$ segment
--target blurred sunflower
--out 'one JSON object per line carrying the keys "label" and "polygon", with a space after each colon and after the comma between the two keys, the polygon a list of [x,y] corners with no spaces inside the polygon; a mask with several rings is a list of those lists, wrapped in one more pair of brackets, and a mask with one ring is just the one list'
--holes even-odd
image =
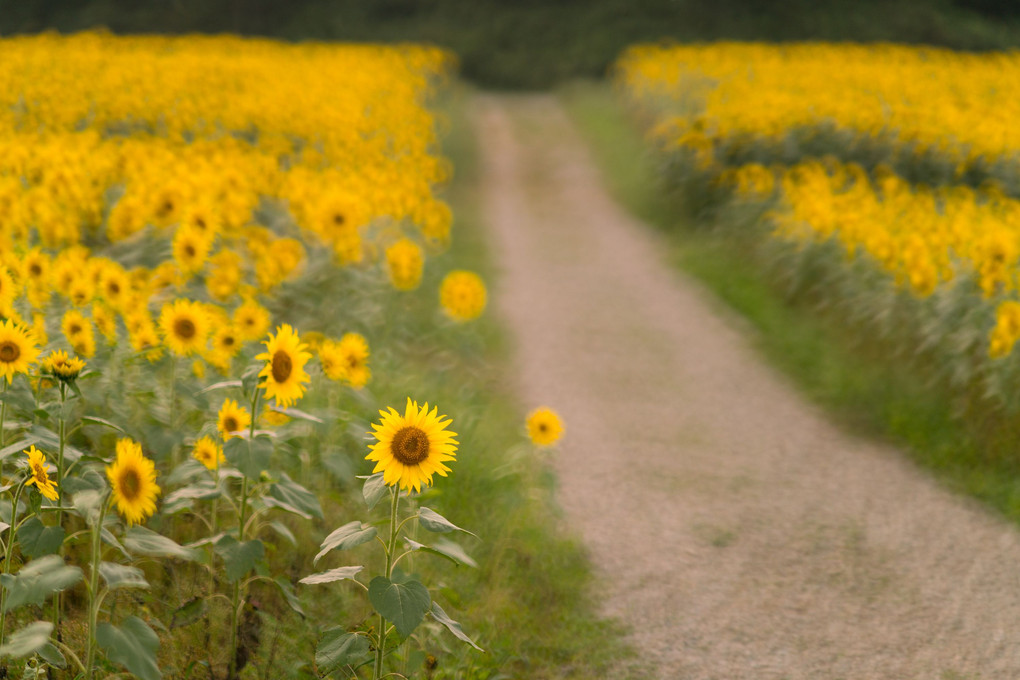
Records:
{"label": "blurred sunflower", "polygon": [[440,287],[440,303],[447,315],[456,321],[461,322],[475,319],[483,313],[487,300],[485,284],[478,275],[472,272],[463,270],[456,270],[448,273],[443,280]]}
{"label": "blurred sunflower", "polygon": [[209,436],[204,436],[195,443],[193,451],[193,457],[202,463],[207,469],[214,470],[218,469],[220,463],[225,461],[221,446],[214,441]]}
{"label": "blurred sunflower", "polygon": [[156,497],[160,494],[160,489],[155,480],[157,474],[153,462],[144,456],[139,444],[130,439],[119,439],[116,445],[116,460],[112,465],[106,466],[106,474],[111,486],[112,494],[111,501],[129,525],[142,522],[156,511]]}
{"label": "blurred sunflower", "polygon": [[14,323],[10,318],[0,323],[0,374],[10,383],[16,373],[27,373],[30,365],[34,363],[39,354],[39,350],[36,346],[25,327]]}
{"label": "blurred sunflower", "polygon": [[354,389],[359,389],[365,386],[371,377],[371,371],[367,365],[370,354],[368,342],[363,336],[357,333],[346,333],[341,339],[338,345],[340,360],[344,368],[344,378]]}
{"label": "blurred sunflower", "polygon": [[268,311],[253,299],[248,299],[235,310],[232,319],[240,337],[246,341],[258,339],[264,335],[270,326],[270,316]]}
{"label": "blurred sunflower", "polygon": [[310,378],[304,370],[304,366],[311,357],[310,353],[304,351],[306,346],[300,342],[300,338],[290,325],[284,324],[277,328],[277,333],[264,342],[268,351],[255,357],[267,362],[258,376],[266,379],[264,385],[266,399],[274,399],[279,406],[286,408],[304,395],[304,389],[301,384],[309,382]]}
{"label": "blurred sunflower", "polygon": [[385,251],[388,274],[392,285],[397,289],[403,291],[415,290],[420,283],[424,266],[424,258],[421,248],[410,239],[402,238],[391,246]]}
{"label": "blurred sunflower", "polygon": [[417,403],[408,398],[403,417],[392,406],[386,411],[380,411],[381,423],[372,425],[377,443],[370,446],[371,451],[365,458],[376,463],[373,473],[383,472],[385,483],[390,486],[397,485],[402,489],[419,491],[422,486],[431,486],[434,473],[445,477],[450,470],[444,463],[455,460],[458,442],[454,439],[457,435],[445,428],[453,422],[445,416],[439,416],[437,407],[429,412],[427,402],[420,409]]}
{"label": "blurred sunflower", "polygon": [[251,416],[245,408],[240,406],[235,400],[226,399],[218,413],[217,428],[224,440],[228,440],[238,432],[242,432],[248,429],[251,423]]}
{"label": "blurred sunflower", "polygon": [[527,419],[527,428],[530,439],[536,446],[550,446],[558,440],[565,429],[557,413],[548,407],[541,407],[531,412]]}
{"label": "blurred sunflower", "polygon": [[201,303],[185,299],[178,299],[163,306],[159,321],[160,330],[167,346],[173,354],[180,356],[189,356],[205,348],[210,326],[208,312]]}

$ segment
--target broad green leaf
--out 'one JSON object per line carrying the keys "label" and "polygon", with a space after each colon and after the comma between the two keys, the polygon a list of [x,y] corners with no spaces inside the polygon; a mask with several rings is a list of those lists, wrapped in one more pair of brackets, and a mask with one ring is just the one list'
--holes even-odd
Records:
{"label": "broad green leaf", "polygon": [[293,584],[282,575],[273,580],[279,588],[289,606],[302,617],[306,616],[299,599],[295,591]]}
{"label": "broad green leaf", "polygon": [[265,363],[259,362],[248,366],[242,375],[242,390],[247,395],[251,395],[259,383],[259,375]]}
{"label": "broad green leaf", "polygon": [[4,574],[0,576],[0,584],[9,591],[4,610],[9,611],[25,604],[42,605],[50,594],[63,590],[79,582],[82,578],[82,571],[79,567],[66,565],[59,555],[49,555],[34,560],[23,566],[17,575]]}
{"label": "broad green leaf", "polygon": [[[47,451],[57,451],[59,448],[59,438],[56,432],[39,424],[34,424],[27,436],[36,438],[38,447]],[[75,463],[85,455],[83,451],[75,447],[65,443],[64,452],[65,465]]]}
{"label": "broad green leaf", "polygon": [[0,392],[0,401],[15,409],[26,413],[30,413],[36,409],[36,402],[35,397],[31,390],[23,382],[18,382],[5,391]]}
{"label": "broad green leaf", "polygon": [[241,543],[234,537],[230,535],[225,535],[215,544],[215,551],[223,560],[228,581],[233,582],[242,578],[255,567],[256,563],[264,557],[264,546],[261,540],[255,539]]}
{"label": "broad green leaf", "polygon": [[299,583],[312,585],[332,582],[340,580],[354,580],[356,575],[363,570],[364,566],[349,566],[345,567],[341,567],[308,576],[300,580]]}
{"label": "broad green leaf", "polygon": [[135,567],[108,562],[103,561],[99,565],[99,572],[110,590],[121,588],[139,588],[148,589],[149,585],[141,569]]}
{"label": "broad green leaf", "polygon": [[224,445],[224,455],[228,462],[239,470],[250,479],[259,479],[262,471],[269,467],[273,449],[273,443],[268,437],[258,436],[253,439],[238,437],[233,437]]}
{"label": "broad green leaf", "polygon": [[91,489],[87,489],[74,494],[72,498],[73,507],[78,514],[85,519],[90,526],[94,526],[99,519],[100,509],[105,494],[100,491]]}
{"label": "broad green leaf", "polygon": [[6,643],[0,649],[0,657],[9,656],[15,658],[20,658],[37,652],[48,643],[54,627],[53,623],[41,621],[36,621],[12,634]]}
{"label": "broad green leaf", "polygon": [[207,600],[203,597],[195,597],[188,601],[177,609],[172,616],[169,628],[173,629],[189,625],[197,622],[203,619],[207,611]]}
{"label": "broad green leaf", "polygon": [[471,532],[457,526],[436,512],[426,507],[421,507],[418,514],[419,524],[425,529],[431,532],[440,533],[447,533],[455,531],[459,531],[474,536],[476,535]]}
{"label": "broad green leaf", "polygon": [[281,478],[279,482],[270,485],[269,493],[272,498],[285,505],[284,509],[292,508],[297,511],[296,513],[308,519],[312,517],[323,518],[322,508],[317,497],[304,487],[294,481],[284,473],[281,473]]}
{"label": "broad green leaf", "polygon": [[297,547],[297,540],[292,531],[280,521],[272,521],[266,525],[282,537],[289,541],[293,546]]}
{"label": "broad green leaf", "polygon": [[105,419],[94,416],[81,416],[81,422],[88,424],[96,424],[105,426],[115,430],[124,434],[127,434],[123,428],[116,424]]}
{"label": "broad green leaf", "polygon": [[433,601],[430,613],[434,619],[448,629],[454,636],[470,645],[479,651],[485,652],[481,648],[464,633],[460,624],[449,617],[439,604]]}
{"label": "broad green leaf", "polygon": [[198,393],[202,394],[217,390],[231,388],[242,388],[242,380],[229,380],[216,383],[205,388]]}
{"label": "broad green leaf", "polygon": [[134,525],[124,533],[124,544],[129,552],[136,555],[163,557],[174,557],[188,561],[195,561],[198,557],[196,551],[180,545],[171,539],[139,525]]}
{"label": "broad green leaf", "polygon": [[273,405],[270,406],[270,410],[286,415],[293,418],[304,420],[320,424],[325,423],[322,419],[318,417],[297,409],[291,408],[284,408]]}
{"label": "broad green leaf", "polygon": [[316,667],[319,675],[329,675],[345,667],[360,665],[370,653],[370,648],[368,640],[365,636],[346,632],[343,627],[335,627],[325,631],[316,649],[315,658]]}
{"label": "broad green leaf", "polygon": [[165,515],[171,515],[192,507],[195,500],[212,500],[222,496],[222,489],[208,480],[201,481],[178,489],[166,496],[161,506],[161,513]]}
{"label": "broad green leaf", "polygon": [[406,639],[419,624],[431,607],[431,597],[426,587],[418,581],[410,580],[403,582],[394,582],[382,576],[376,576],[369,585],[369,599],[373,606],[384,618],[393,623],[399,634]]}
{"label": "broad green leaf", "polygon": [[412,550],[425,552],[438,555],[446,558],[455,563],[477,568],[477,564],[457,543],[443,539],[439,539],[434,546],[428,546],[409,539],[404,539]]}
{"label": "broad green leaf", "polygon": [[352,521],[333,531],[322,543],[320,551],[313,560],[314,565],[322,556],[333,550],[346,550],[372,540],[377,534],[376,528],[366,525],[359,521]]}
{"label": "broad green leaf", "polygon": [[159,639],[156,633],[142,620],[134,616],[128,616],[118,627],[107,622],[99,623],[95,635],[97,643],[111,661],[124,667],[141,680],[160,680],[161,674],[156,661],[156,655],[159,645]]}
{"label": "broad green leaf", "polygon": [[56,526],[45,526],[38,517],[32,517],[19,527],[17,532],[18,542],[23,553],[31,558],[35,558],[56,553],[62,545],[65,533],[62,527]]}
{"label": "broad green leaf", "polygon": [[22,439],[1,449],[0,450],[0,460],[6,459],[9,455],[20,453],[34,445],[39,443],[39,438],[30,435]]}
{"label": "broad green leaf", "polygon": [[51,642],[48,642],[38,649],[36,653],[49,665],[61,669],[66,668],[67,664],[66,660],[61,651]]}
{"label": "broad green leaf", "polygon": [[384,474],[380,472],[366,478],[363,487],[363,496],[367,505],[370,510],[381,500],[386,493],[387,487],[384,481]]}

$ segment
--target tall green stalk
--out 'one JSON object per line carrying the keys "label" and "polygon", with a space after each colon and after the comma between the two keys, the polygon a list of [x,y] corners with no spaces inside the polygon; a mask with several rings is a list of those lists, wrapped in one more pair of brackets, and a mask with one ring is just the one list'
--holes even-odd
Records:
{"label": "tall green stalk", "polygon": [[[228,680],[234,680],[237,670],[236,665],[238,634],[238,625],[240,616],[241,600],[241,579],[239,578],[234,584],[232,593],[230,630],[231,636]],[[247,519],[248,479],[246,475],[242,475],[241,494],[239,513],[238,538],[239,543],[243,543],[245,539],[245,526]],[[259,392],[256,386],[251,404],[251,418],[249,430],[249,447],[254,439],[254,435],[257,418],[257,411],[259,399]]]}
{"label": "tall green stalk", "polygon": [[[392,499],[390,521],[390,534],[386,549],[386,557],[385,576],[387,580],[391,579],[398,529],[397,518],[400,493],[398,487],[392,486]],[[373,679],[378,680],[382,677],[383,661],[385,655],[386,631],[386,621],[381,612],[378,617],[378,630]]]}
{"label": "tall green stalk", "polygon": [[96,642],[95,636],[98,622],[98,615],[101,602],[98,591],[99,583],[99,568],[101,552],[101,536],[103,524],[109,504],[108,497],[104,496],[101,501],[97,523],[92,529],[91,561],[89,582],[87,587],[89,611],[87,638],[86,673],[85,680],[92,680],[95,666]]}
{"label": "tall green stalk", "polygon": [[[2,572],[5,576],[10,573],[10,566],[13,560],[13,550],[14,538],[17,527],[17,513],[21,495],[25,487],[27,479],[19,484],[14,495],[13,499],[8,539],[4,546],[5,547],[3,561]],[[4,588],[0,590],[0,647],[4,643],[6,616],[7,589]]]}

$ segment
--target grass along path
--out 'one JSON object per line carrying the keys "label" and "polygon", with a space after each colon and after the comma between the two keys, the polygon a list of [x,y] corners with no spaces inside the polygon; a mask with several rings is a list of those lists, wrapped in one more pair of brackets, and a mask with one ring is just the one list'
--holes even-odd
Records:
{"label": "grass along path", "polygon": [[1016,529],[966,499],[950,494],[893,450],[849,436],[832,425],[761,362],[735,324],[721,318],[704,294],[663,262],[665,244],[622,212],[607,196],[585,148],[553,97],[483,97],[477,101],[475,121],[483,146],[484,215],[494,234],[504,278],[495,300],[515,332],[519,391],[529,406],[547,403],[563,413],[568,433],[556,463],[560,502],[588,545],[604,586],[604,611],[632,625],[632,640],[663,678],[1014,678],[1020,675],[1020,583],[1015,572],[1020,546]]}

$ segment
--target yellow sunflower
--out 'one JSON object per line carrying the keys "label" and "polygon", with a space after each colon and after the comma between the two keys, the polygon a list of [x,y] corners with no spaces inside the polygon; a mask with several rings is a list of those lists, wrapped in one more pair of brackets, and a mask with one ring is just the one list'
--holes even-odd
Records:
{"label": "yellow sunflower", "polygon": [[325,339],[319,345],[317,349],[320,363],[324,373],[329,380],[340,381],[345,377],[346,372],[340,351],[339,344],[335,341],[331,339]]}
{"label": "yellow sunflower", "polygon": [[165,343],[172,353],[179,356],[189,356],[204,349],[210,329],[209,314],[201,303],[181,298],[164,305],[160,313],[159,325]]}
{"label": "yellow sunflower", "polygon": [[410,239],[402,238],[385,250],[388,275],[392,284],[397,290],[408,291],[416,289],[421,281],[424,265],[424,258],[421,248]]}
{"label": "yellow sunflower", "polygon": [[201,462],[206,467],[211,470],[217,470],[221,462],[225,461],[221,446],[208,436],[204,436],[195,443],[193,453],[194,458]]}
{"label": "yellow sunflower", "polygon": [[253,299],[248,299],[234,311],[232,321],[242,339],[246,341],[258,339],[266,333],[270,325],[270,315],[268,311]]}
{"label": "yellow sunflower", "polygon": [[536,446],[549,446],[555,443],[561,436],[564,430],[561,420],[556,412],[546,407],[541,407],[531,412],[527,419],[527,428],[530,439]]}
{"label": "yellow sunflower", "polygon": [[419,491],[422,486],[431,486],[433,474],[445,476],[450,469],[444,463],[455,460],[457,443],[455,433],[445,429],[453,422],[445,416],[439,416],[437,407],[429,412],[427,403],[421,408],[409,398],[403,417],[391,406],[388,411],[380,411],[382,418],[380,423],[372,425],[377,443],[370,446],[371,451],[365,458],[376,463],[373,473],[383,472],[385,483],[390,486],[397,485],[402,489]]}
{"label": "yellow sunflower", "polygon": [[473,272],[462,270],[456,270],[448,273],[444,278],[440,287],[440,303],[446,314],[455,321],[462,322],[472,320],[481,315],[486,305],[487,298],[485,285],[481,278]]}
{"label": "yellow sunflower", "polygon": [[51,501],[56,501],[58,498],[58,491],[53,481],[49,479],[45,455],[33,445],[29,449],[24,451],[28,457],[28,462],[32,475],[30,479],[25,483],[28,485],[35,485],[40,494]]}
{"label": "yellow sunflower", "polygon": [[27,329],[8,318],[0,324],[0,375],[4,376],[9,383],[16,373],[27,373],[30,364],[34,363],[39,354],[39,350],[31,338]]}
{"label": "yellow sunflower", "polygon": [[43,370],[63,381],[70,382],[76,379],[80,373],[86,367],[86,362],[76,356],[72,357],[62,350],[58,350],[53,352],[44,359],[42,363]]}
{"label": "yellow sunflower", "polygon": [[242,432],[248,429],[251,423],[251,417],[247,409],[238,405],[236,401],[227,398],[218,413],[217,428],[225,441],[230,439],[235,433]]}
{"label": "yellow sunflower", "polygon": [[5,310],[10,309],[20,292],[20,288],[15,282],[11,274],[6,266],[0,265],[0,310]]}
{"label": "yellow sunflower", "polygon": [[343,379],[356,389],[364,388],[371,376],[371,372],[367,364],[370,354],[368,342],[363,336],[357,333],[346,333],[341,339],[338,346],[340,357],[345,373]]}
{"label": "yellow sunflower", "polygon": [[299,336],[289,324],[283,324],[277,328],[276,336],[270,335],[269,341],[264,341],[267,351],[256,356],[256,359],[267,361],[259,376],[265,378],[264,386],[266,399],[275,399],[279,406],[286,408],[303,396],[304,390],[302,384],[310,381],[309,375],[304,371],[304,366],[311,357],[310,353],[304,351],[306,346],[300,342]]}
{"label": "yellow sunflower", "polygon": [[157,474],[153,462],[145,457],[139,444],[130,439],[125,438],[118,440],[116,447],[116,460],[112,465],[106,466],[106,473],[112,489],[112,502],[129,525],[142,522],[156,511],[156,497],[160,494],[160,489],[155,480]]}

